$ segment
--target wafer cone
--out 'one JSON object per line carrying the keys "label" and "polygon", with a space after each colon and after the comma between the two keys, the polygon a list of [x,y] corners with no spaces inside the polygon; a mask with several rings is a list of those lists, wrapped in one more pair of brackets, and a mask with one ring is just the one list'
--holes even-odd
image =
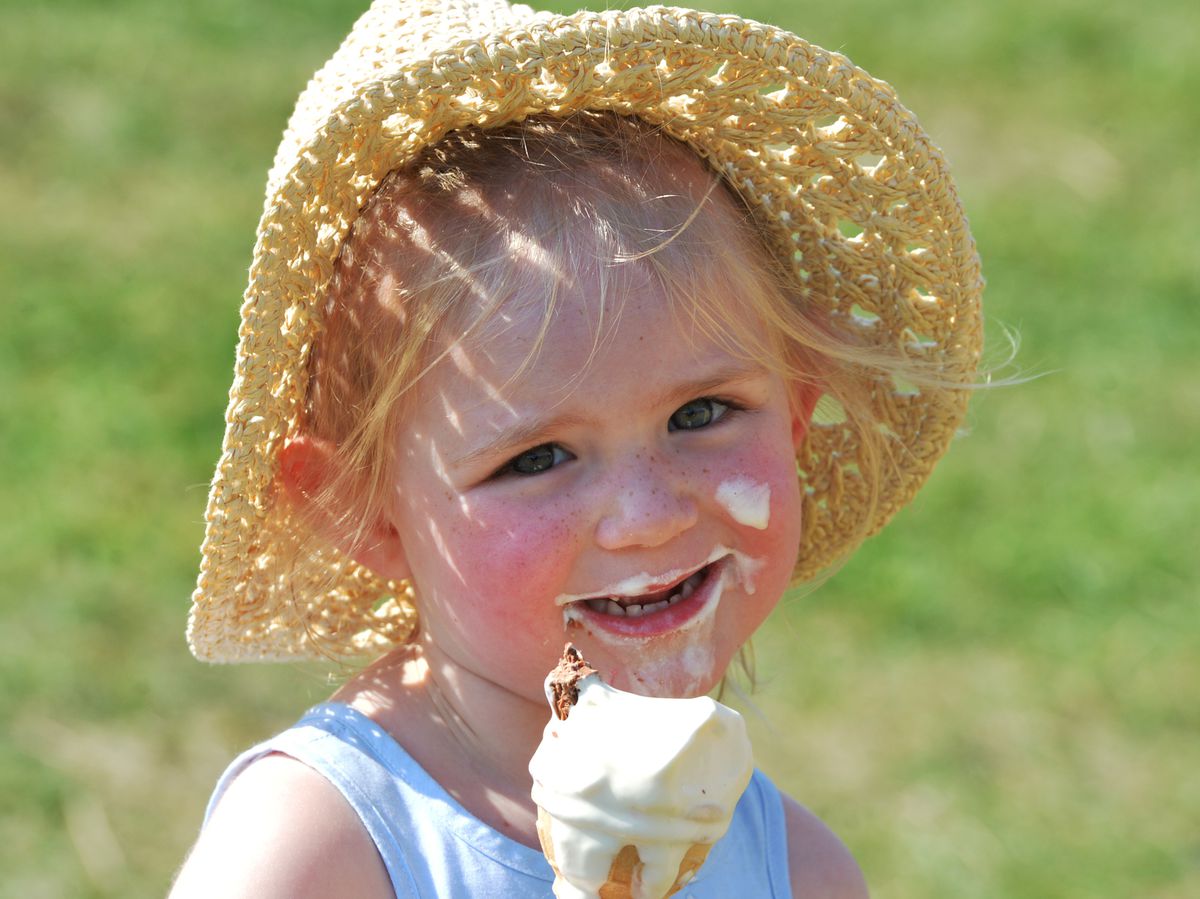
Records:
{"label": "wafer cone", "polygon": [[[634,886],[642,865],[637,848],[633,845],[624,845],[612,860],[607,880],[598,890],[598,899],[635,899]],[[688,849],[680,864],[674,883],[661,899],[673,896],[689,882],[704,863],[711,846],[706,843],[693,843]],[[538,808],[537,830],[543,853],[554,871],[556,879],[561,877],[551,836],[551,818],[543,809]],[[640,899],[660,899],[660,897],[640,897]]]}

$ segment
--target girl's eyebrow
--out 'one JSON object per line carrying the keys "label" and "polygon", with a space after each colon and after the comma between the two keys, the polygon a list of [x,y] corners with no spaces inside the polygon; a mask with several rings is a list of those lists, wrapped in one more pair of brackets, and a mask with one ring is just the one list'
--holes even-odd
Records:
{"label": "girl's eyebrow", "polygon": [[[456,467],[470,465],[482,459],[504,455],[520,448],[536,446],[565,430],[595,423],[597,417],[565,412],[561,414],[520,422],[500,432],[484,443],[466,452],[453,463]],[[645,406],[651,409],[669,405],[704,396],[720,388],[727,388],[766,376],[768,371],[759,365],[740,364],[727,366],[701,378],[670,386],[651,397]]]}
{"label": "girl's eyebrow", "polygon": [[760,364],[747,362],[725,366],[711,373],[693,380],[670,386],[652,397],[647,404],[648,408],[670,405],[680,402],[701,397],[716,391],[767,376],[769,371]]}
{"label": "girl's eyebrow", "polygon": [[592,420],[588,417],[565,413],[541,419],[534,419],[522,422],[500,432],[480,446],[470,450],[454,462],[455,466],[468,466],[480,460],[509,454],[519,448],[532,447],[547,442],[549,438],[565,429],[585,425]]}

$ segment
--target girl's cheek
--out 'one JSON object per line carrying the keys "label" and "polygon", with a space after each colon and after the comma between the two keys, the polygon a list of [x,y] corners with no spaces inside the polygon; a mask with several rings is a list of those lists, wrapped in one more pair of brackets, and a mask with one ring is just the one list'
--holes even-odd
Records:
{"label": "girl's cheek", "polygon": [[716,488],[715,497],[718,504],[739,524],[759,530],[766,530],[770,521],[771,487],[769,483],[759,481],[748,475],[739,474],[722,481]]}
{"label": "girl's cheek", "polygon": [[754,529],[765,530],[776,521],[776,507],[786,503],[796,491],[796,472],[794,455],[782,452],[767,441],[758,440],[749,443],[738,452],[727,457],[720,466],[714,467],[708,480],[713,494],[717,501],[738,523]]}
{"label": "girl's cheek", "polygon": [[463,522],[465,543],[469,545],[469,573],[462,572],[472,586],[490,593],[508,597],[558,595],[571,567],[576,542],[572,527],[573,514],[566,503],[554,501],[528,504],[490,501],[476,504],[472,515]]}
{"label": "girl's cheek", "polygon": [[768,441],[754,441],[710,470],[706,487],[718,511],[734,524],[745,541],[763,554],[786,556],[798,547],[800,534],[800,494],[794,457],[787,448],[774,446]]}

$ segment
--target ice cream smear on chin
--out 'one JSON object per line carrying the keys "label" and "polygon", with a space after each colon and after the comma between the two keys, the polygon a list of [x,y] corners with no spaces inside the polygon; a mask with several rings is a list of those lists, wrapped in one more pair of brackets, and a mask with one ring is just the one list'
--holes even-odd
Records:
{"label": "ice cream smear on chin", "polygon": [[758,483],[747,477],[739,476],[722,482],[718,487],[715,496],[718,503],[727,510],[733,519],[743,525],[765,531],[769,523],[770,511],[770,485],[763,483]]}
{"label": "ice cream smear on chin", "polygon": [[546,691],[553,713],[529,768],[534,781],[532,796],[539,809],[538,830],[544,851],[555,872],[554,892],[558,899],[597,899],[601,894],[635,899],[662,899],[673,894],[694,877],[709,849],[728,829],[735,807],[750,779],[753,766],[751,748],[741,715],[707,697],[684,699],[651,698],[620,691],[603,682],[570,644],[560,663],[546,680]]}

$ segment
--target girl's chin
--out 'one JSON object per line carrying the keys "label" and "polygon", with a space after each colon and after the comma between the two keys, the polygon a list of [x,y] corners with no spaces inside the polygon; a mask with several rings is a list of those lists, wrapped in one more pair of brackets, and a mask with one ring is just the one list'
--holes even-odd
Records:
{"label": "girl's chin", "polygon": [[597,652],[595,665],[605,680],[618,689],[644,696],[663,698],[688,698],[705,695],[720,684],[729,660],[719,658],[713,648],[692,646],[684,654],[648,655],[635,659],[611,659],[607,653]]}
{"label": "girl's chin", "polygon": [[618,688],[645,697],[679,699],[692,698],[706,695],[719,684],[720,678],[712,681],[694,679],[684,675],[675,677],[668,675],[662,676],[655,672],[648,673],[635,673],[628,682],[615,684]]}

